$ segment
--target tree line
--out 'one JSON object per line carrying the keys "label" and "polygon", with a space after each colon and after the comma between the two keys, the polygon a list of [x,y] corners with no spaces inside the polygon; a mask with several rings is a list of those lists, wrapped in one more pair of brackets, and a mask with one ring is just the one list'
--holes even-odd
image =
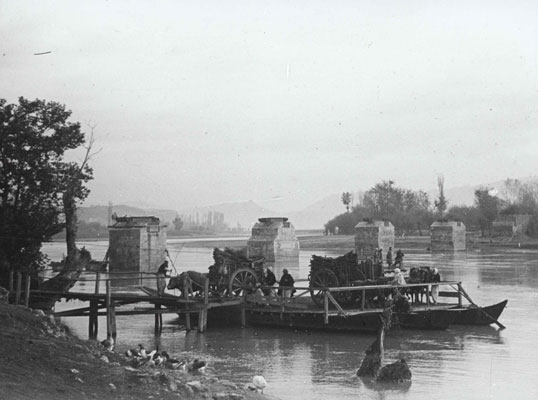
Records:
{"label": "tree line", "polygon": [[360,196],[356,205],[351,205],[353,196],[350,192],[342,192],[342,202],[347,211],[336,216],[325,224],[325,231],[330,234],[353,234],[356,224],[366,218],[388,220],[393,223],[397,234],[422,234],[429,231],[430,225],[435,221],[441,219],[462,221],[470,231],[480,231],[483,236],[491,234],[493,222],[500,217],[516,214],[526,214],[531,216],[527,229],[526,234],[532,237],[538,238],[538,180],[534,179],[526,182],[515,179],[507,179],[503,184],[500,190],[489,187],[482,187],[476,190],[474,194],[475,200],[473,206],[449,206],[449,202],[444,193],[444,179],[441,175],[437,180],[439,193],[432,203],[427,193],[422,190],[416,191],[398,186],[391,180],[380,182]]}

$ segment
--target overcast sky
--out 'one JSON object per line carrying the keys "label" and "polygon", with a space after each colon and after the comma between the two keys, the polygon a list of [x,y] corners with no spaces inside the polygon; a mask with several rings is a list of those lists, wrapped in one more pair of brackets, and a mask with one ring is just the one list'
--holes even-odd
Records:
{"label": "overcast sky", "polygon": [[95,125],[96,147],[103,150],[93,159],[94,179],[87,205],[141,201],[172,208],[249,199],[277,210],[298,210],[329,194],[369,188],[385,178],[412,189],[433,189],[439,174],[445,175],[445,188],[536,175],[538,167],[538,1],[195,1],[33,2],[0,0],[0,96],[14,103],[19,96],[59,101],[73,111],[73,120]]}

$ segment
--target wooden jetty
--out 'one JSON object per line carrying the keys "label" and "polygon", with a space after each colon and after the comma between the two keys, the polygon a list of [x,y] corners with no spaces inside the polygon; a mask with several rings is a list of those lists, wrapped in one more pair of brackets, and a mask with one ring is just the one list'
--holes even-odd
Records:
{"label": "wooden jetty", "polygon": [[[198,332],[205,332],[207,328],[208,310],[216,308],[235,307],[245,302],[243,297],[209,298],[208,280],[201,296],[194,296],[191,289],[186,284],[182,292],[182,296],[176,296],[166,293],[160,296],[156,290],[148,286],[140,286],[118,287],[118,281],[124,279],[132,281],[133,277],[125,278],[126,272],[121,272],[122,278],[109,278],[103,279],[100,272],[96,272],[95,279],[84,279],[85,282],[95,281],[95,288],[94,292],[69,291],[63,292],[36,290],[30,290],[30,279],[28,275],[17,274],[16,281],[13,276],[10,286],[11,301],[16,304],[21,304],[21,299],[24,295],[24,304],[27,308],[31,298],[43,298],[54,297],[67,300],[77,300],[89,303],[88,306],[53,313],[54,316],[63,317],[83,316],[89,318],[88,334],[90,338],[96,338],[98,331],[98,316],[106,316],[107,330],[107,338],[116,338],[117,334],[116,321],[116,316],[145,315],[155,315],[155,332],[159,334],[162,330],[162,314],[169,313],[178,314],[184,318],[186,330],[192,330],[191,315],[198,318],[197,328]],[[144,279],[156,280],[155,274],[147,274]],[[136,272],[131,275],[140,275],[144,273]],[[139,304],[147,306],[137,307],[132,307]],[[103,285],[106,291],[100,290]],[[23,281],[25,284],[23,291],[22,287]]]}

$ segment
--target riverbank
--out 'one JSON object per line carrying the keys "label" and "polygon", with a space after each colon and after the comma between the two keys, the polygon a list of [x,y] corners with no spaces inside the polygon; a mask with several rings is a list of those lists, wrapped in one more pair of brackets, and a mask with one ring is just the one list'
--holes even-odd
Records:
{"label": "riverbank", "polygon": [[[333,235],[329,236],[319,235],[307,235],[298,237],[301,250],[323,250],[340,251],[344,253],[354,250],[355,246],[355,239],[354,235]],[[249,236],[243,239],[226,240],[226,238],[211,240],[204,239],[198,240],[192,240],[184,243],[184,247],[197,247],[212,248],[216,247],[221,248],[228,247],[235,248],[246,247]],[[395,248],[425,250],[428,248],[430,240],[429,236],[414,236],[405,238],[397,238],[395,242]]]}
{"label": "riverbank", "polygon": [[[329,236],[321,235],[302,235],[298,237],[301,250],[339,251],[343,254],[355,249],[355,235],[333,235]],[[473,249],[490,248],[494,247],[505,248],[538,249],[538,240],[524,236],[511,238],[489,238],[472,235],[468,235],[466,245],[468,250]],[[184,243],[185,247],[221,248],[228,247],[235,248],[246,247],[249,236],[242,239],[226,240],[226,238],[211,240],[206,238],[194,239]],[[430,236],[408,236],[406,237],[396,237],[395,242],[394,249],[401,249],[404,251],[429,251],[430,243]]]}
{"label": "riverbank", "polygon": [[21,306],[0,304],[0,351],[2,358],[0,365],[0,399],[28,400],[33,399],[54,400],[73,399],[117,399],[121,400],[158,399],[166,400],[175,399],[261,400],[273,398],[247,390],[235,383],[221,380],[208,374],[195,374],[157,367],[132,367],[132,361],[123,355],[106,349],[98,342],[82,340],[69,333],[65,327],[38,311],[32,311]]}

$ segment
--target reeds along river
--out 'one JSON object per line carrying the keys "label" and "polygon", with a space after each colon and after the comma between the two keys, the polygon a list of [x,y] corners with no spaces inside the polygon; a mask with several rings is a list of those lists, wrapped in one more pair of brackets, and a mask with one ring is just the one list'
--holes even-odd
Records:
{"label": "reeds along river", "polygon": [[[253,375],[262,374],[270,384],[265,393],[284,399],[452,399],[538,399],[538,251],[498,250],[491,252],[472,251],[450,254],[413,253],[404,249],[406,266],[427,265],[439,267],[443,280],[460,280],[475,302],[485,306],[508,298],[508,305],[500,319],[507,329],[500,331],[495,327],[453,327],[446,331],[390,331],[385,340],[385,363],[402,358],[407,359],[413,374],[412,385],[385,386],[355,377],[365,350],[374,338],[367,335],[275,330],[228,328],[208,331],[204,334],[185,333],[176,315],[165,315],[163,332],[160,338],[154,337],[153,316],[118,317],[118,352],[141,343],[153,349],[157,345],[171,353],[201,357],[209,362],[209,373],[241,384],[250,381]],[[170,242],[168,247],[177,270],[192,269],[205,272],[212,261],[211,248],[183,248],[180,242]],[[297,278],[307,278],[310,254],[337,256],[341,253],[301,251],[300,269],[290,272]],[[87,320],[83,318],[65,318],[64,322],[83,339],[87,337]],[[88,242],[84,243],[96,259],[104,256],[108,242]],[[46,249],[53,259],[58,259],[65,250],[65,244],[47,244]],[[105,320],[99,321],[99,340],[106,337]],[[76,306],[71,302],[57,305],[57,309]],[[93,291],[93,282],[87,282],[87,287]],[[81,281],[79,289],[86,285]]]}

